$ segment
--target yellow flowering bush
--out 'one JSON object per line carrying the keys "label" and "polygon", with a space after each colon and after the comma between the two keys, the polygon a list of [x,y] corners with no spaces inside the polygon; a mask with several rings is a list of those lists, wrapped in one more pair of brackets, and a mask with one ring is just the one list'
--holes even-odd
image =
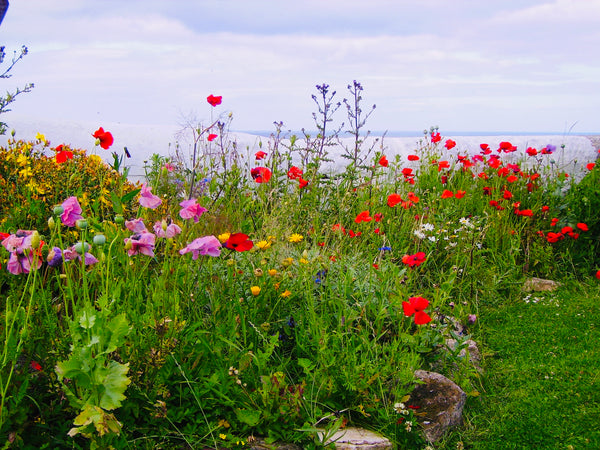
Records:
{"label": "yellow flowering bush", "polygon": [[88,155],[85,150],[71,149],[64,144],[59,150],[71,152],[73,157],[62,162],[57,162],[58,149],[51,149],[48,141],[41,135],[35,141],[9,140],[6,148],[0,146],[0,190],[3,200],[0,204],[0,227],[5,231],[12,228],[31,229],[43,228],[54,206],[61,203],[70,196],[77,196],[82,207],[100,220],[113,217],[115,212],[127,214],[136,206],[133,196],[126,195],[134,191],[137,187],[108,165],[97,155]]}

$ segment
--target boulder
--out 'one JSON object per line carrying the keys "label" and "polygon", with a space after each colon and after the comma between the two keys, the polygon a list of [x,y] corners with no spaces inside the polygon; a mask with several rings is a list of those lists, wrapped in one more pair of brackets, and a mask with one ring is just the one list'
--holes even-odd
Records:
{"label": "boulder", "polygon": [[557,289],[561,284],[552,280],[549,280],[533,277],[527,280],[526,280],[523,286],[523,291],[528,292],[534,291],[536,292],[549,291],[553,291]]}
{"label": "boulder", "polygon": [[418,419],[423,428],[425,438],[431,443],[438,441],[446,432],[449,428],[462,424],[462,413],[467,397],[463,390],[452,381],[438,373],[421,370],[417,370],[414,375],[424,383],[417,385],[410,395],[410,404],[418,407]]}
{"label": "boulder", "polygon": [[[469,361],[478,372],[482,373],[483,371],[481,364],[481,354],[475,341],[471,339],[465,340],[466,347],[462,348],[458,355],[460,359],[461,358],[465,358],[468,352]],[[448,348],[454,351],[459,344],[457,340],[449,338],[445,342]]]}
{"label": "boulder", "polygon": [[389,450],[394,448],[390,440],[375,432],[360,428],[349,427],[347,428],[338,430],[325,444],[327,445],[333,442],[337,450]]}

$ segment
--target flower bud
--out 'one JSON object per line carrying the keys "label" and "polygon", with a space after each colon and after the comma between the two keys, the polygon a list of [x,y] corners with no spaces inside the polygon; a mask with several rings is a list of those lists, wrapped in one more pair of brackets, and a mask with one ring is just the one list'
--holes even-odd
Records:
{"label": "flower bud", "polygon": [[90,245],[86,242],[77,242],[73,247],[73,248],[77,253],[81,255],[89,251],[90,247]]}
{"label": "flower bud", "polygon": [[64,211],[64,207],[63,209],[62,205],[58,205],[53,208],[53,214],[56,215],[61,215]]}
{"label": "flower bud", "polygon": [[166,219],[163,219],[161,223],[161,227],[164,232],[166,232],[168,227],[168,223],[167,223]]}
{"label": "flower bud", "polygon": [[52,217],[50,217],[47,222],[48,226],[49,229],[52,230],[54,229],[56,224],[54,218]]}
{"label": "flower bud", "polygon": [[87,220],[83,219],[80,219],[76,221],[76,227],[80,229],[87,229],[88,225],[88,224]]}
{"label": "flower bud", "polygon": [[101,234],[98,234],[93,237],[93,244],[99,246],[101,246],[105,244],[106,242],[106,238],[105,236]]}
{"label": "flower bud", "polygon": [[129,238],[125,240],[125,250],[129,250],[132,249],[133,245],[132,239]]}
{"label": "flower bud", "polygon": [[125,220],[123,216],[119,214],[120,215],[116,215],[114,219],[115,223],[120,224],[118,225],[123,225],[125,221]]}
{"label": "flower bud", "polygon": [[31,236],[31,245],[33,249],[37,249],[39,247],[41,240],[40,236],[37,230],[34,230]]}

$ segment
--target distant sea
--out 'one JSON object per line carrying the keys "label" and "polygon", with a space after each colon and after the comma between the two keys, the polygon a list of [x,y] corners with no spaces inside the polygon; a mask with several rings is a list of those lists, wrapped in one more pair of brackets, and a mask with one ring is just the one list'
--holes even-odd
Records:
{"label": "distant sea", "polygon": [[[15,139],[34,140],[38,132],[43,133],[53,147],[64,144],[94,152],[107,161],[112,162],[112,152],[123,153],[123,148],[127,148],[132,157],[126,160],[132,179],[142,179],[144,172],[144,166],[153,153],[171,157],[178,146],[184,155],[188,154],[192,144],[189,135],[181,132],[181,126],[172,125],[135,125],[119,123],[107,123],[71,122],[12,117],[8,114],[1,118],[9,124],[7,136],[0,136],[0,145],[5,146],[10,135],[10,130],[15,129]],[[524,156],[528,146],[540,149],[550,144],[558,149],[547,161],[577,177],[585,172],[585,165],[597,158],[600,145],[599,133],[507,132],[478,132],[460,131],[452,132],[441,130],[443,139],[454,139],[457,144],[450,158],[457,153],[472,155],[479,152],[481,143],[485,143],[495,150],[501,141],[508,141],[517,146],[518,151],[507,156],[515,162]],[[385,154],[389,159],[399,155],[406,162],[406,156],[416,151],[425,135],[422,131],[372,132],[363,147]],[[229,138],[237,144],[238,152],[254,164],[253,154],[260,149],[268,152],[270,136],[274,131],[254,130],[245,132],[231,132]],[[339,145],[329,148],[329,157],[334,160],[323,169],[334,171],[341,170],[348,160],[341,157],[344,146],[351,147],[352,137],[343,137]],[[91,135],[100,126],[114,135],[114,143],[109,151],[94,147],[95,140]],[[285,136],[296,135],[300,140],[303,135],[302,131],[286,131]],[[317,133],[313,131],[307,133],[314,137]]]}

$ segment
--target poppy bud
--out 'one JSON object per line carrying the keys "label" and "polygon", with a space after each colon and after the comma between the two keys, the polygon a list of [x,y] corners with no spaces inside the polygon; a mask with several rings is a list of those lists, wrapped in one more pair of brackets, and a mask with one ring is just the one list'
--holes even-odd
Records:
{"label": "poppy bud", "polygon": [[125,221],[123,216],[119,214],[120,215],[116,215],[114,219],[115,223],[120,224],[118,225],[123,225]]}
{"label": "poppy bud", "polygon": [[35,249],[39,247],[41,240],[39,233],[37,231],[33,231],[31,241],[31,247]]}
{"label": "poppy bud", "polygon": [[104,235],[100,234],[93,236],[93,241],[94,245],[102,246],[103,245],[106,243],[106,238]]}
{"label": "poppy bud", "polygon": [[77,253],[81,255],[88,251],[89,251],[90,245],[86,242],[77,242],[74,246],[73,248]]}
{"label": "poppy bud", "polygon": [[80,219],[76,221],[76,224],[77,228],[82,229],[87,229],[88,225],[88,224],[87,220],[83,219]]}
{"label": "poppy bud", "polygon": [[125,246],[125,250],[128,250],[132,249],[133,245],[133,243],[131,239],[129,238],[130,239],[126,239]]}
{"label": "poppy bud", "polygon": [[62,205],[58,205],[53,208],[53,214],[56,215],[61,215],[64,211],[64,207],[63,209]]}
{"label": "poppy bud", "polygon": [[50,230],[53,230],[56,224],[54,218],[52,217],[50,217],[47,222],[48,226]]}

